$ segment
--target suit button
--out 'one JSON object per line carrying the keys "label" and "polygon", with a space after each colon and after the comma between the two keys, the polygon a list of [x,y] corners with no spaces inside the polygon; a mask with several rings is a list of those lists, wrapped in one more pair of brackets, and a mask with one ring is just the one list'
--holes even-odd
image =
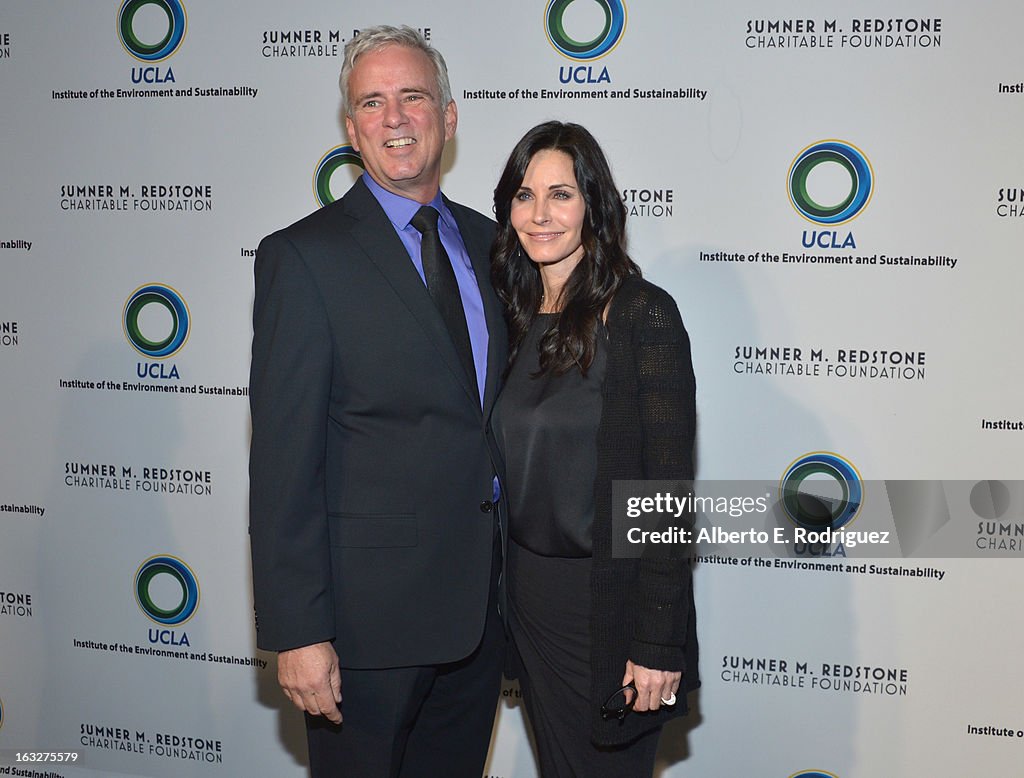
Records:
{"label": "suit button", "polygon": [[484,501],[480,503],[480,510],[485,513],[490,513],[493,509],[493,503],[489,501]]}

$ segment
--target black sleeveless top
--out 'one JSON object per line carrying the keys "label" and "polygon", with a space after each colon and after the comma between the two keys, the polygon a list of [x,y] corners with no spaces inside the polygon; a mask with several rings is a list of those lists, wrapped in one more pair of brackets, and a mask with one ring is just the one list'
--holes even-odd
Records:
{"label": "black sleeveless top", "polygon": [[535,378],[530,376],[539,370],[538,344],[543,335],[557,323],[558,313],[537,315],[517,355],[495,409],[494,426],[505,455],[506,480],[503,486],[510,504],[509,535],[515,542],[539,555],[565,557],[591,557],[594,510],[594,485],[597,467],[596,438],[602,410],[601,389],[607,366],[607,347],[604,326],[599,322],[595,358],[585,377],[575,368],[562,375],[544,374]]}

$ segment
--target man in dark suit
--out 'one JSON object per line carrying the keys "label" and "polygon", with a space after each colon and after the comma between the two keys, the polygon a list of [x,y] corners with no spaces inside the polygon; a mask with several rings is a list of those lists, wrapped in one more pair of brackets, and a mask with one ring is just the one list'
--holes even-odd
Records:
{"label": "man in dark suit", "polygon": [[258,646],[278,652],[278,678],[286,695],[306,716],[312,775],[479,777],[483,771],[499,688],[504,641],[495,596],[501,560],[495,494],[498,457],[486,425],[507,355],[507,336],[498,302],[488,281],[492,221],[441,196],[439,187],[442,150],[457,126],[444,59],[410,28],[379,27],[363,31],[346,45],[341,84],[349,139],[361,153],[366,172],[341,199],[262,241],[257,254],[251,387],[250,527]]}

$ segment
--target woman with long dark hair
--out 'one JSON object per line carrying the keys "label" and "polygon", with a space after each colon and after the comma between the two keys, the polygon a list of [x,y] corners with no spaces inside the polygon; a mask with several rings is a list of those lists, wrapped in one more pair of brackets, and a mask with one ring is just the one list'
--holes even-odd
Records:
{"label": "woman with long dark hair", "polygon": [[612,480],[693,479],[694,385],[688,337],[671,295],[646,281],[626,251],[624,207],[603,152],[594,137],[582,126],[551,121],[532,128],[513,149],[493,195],[498,232],[492,252],[492,278],[505,308],[510,330],[510,368],[492,421],[506,456],[509,543],[508,572],[509,623],[515,643],[515,664],[535,736],[542,777],[651,776],[661,725],[686,711],[685,693],[699,685],[694,610],[689,562],[679,553],[632,559],[612,558]]}

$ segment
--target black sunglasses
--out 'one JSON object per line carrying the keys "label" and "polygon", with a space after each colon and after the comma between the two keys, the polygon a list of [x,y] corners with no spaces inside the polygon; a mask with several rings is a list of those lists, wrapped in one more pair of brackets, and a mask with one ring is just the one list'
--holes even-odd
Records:
{"label": "black sunglasses", "polygon": [[604,720],[616,718],[621,722],[633,708],[637,697],[637,690],[633,681],[612,693],[601,706],[600,713]]}

